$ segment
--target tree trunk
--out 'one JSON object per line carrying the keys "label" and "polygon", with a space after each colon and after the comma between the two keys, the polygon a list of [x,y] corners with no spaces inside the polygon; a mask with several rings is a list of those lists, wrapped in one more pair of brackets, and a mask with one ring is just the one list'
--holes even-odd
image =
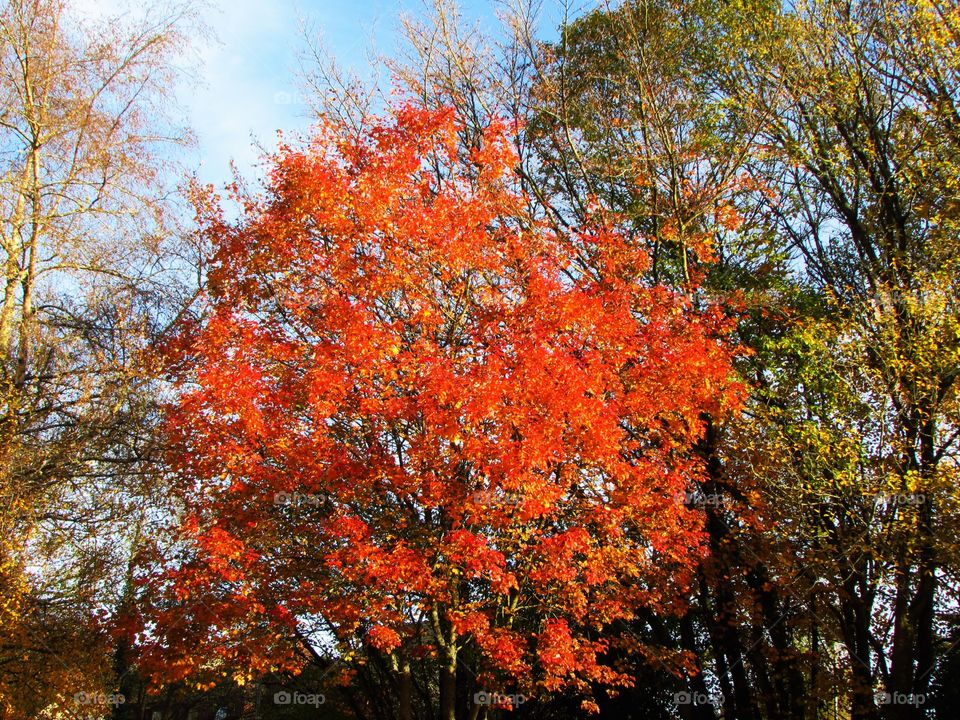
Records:
{"label": "tree trunk", "polygon": [[456,720],[456,650],[449,650],[447,658],[440,671],[439,693],[440,695],[440,716],[441,720]]}
{"label": "tree trunk", "polygon": [[400,667],[399,674],[399,705],[398,712],[399,720],[413,720],[412,711],[412,680],[411,669],[409,661],[403,660]]}

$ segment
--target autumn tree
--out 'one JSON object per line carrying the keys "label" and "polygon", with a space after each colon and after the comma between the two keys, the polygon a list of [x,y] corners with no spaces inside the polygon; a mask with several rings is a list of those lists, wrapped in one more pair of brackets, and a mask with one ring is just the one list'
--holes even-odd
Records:
{"label": "autumn tree", "polygon": [[744,110],[768,117],[762,136],[769,151],[755,167],[778,190],[767,205],[771,226],[788,238],[804,271],[803,280],[821,299],[821,309],[790,334],[790,363],[802,357],[798,383],[772,385],[757,376],[764,416],[779,428],[771,442],[790,451],[789,473],[771,481],[799,513],[783,518],[798,529],[797,551],[805,557],[808,586],[816,589],[847,652],[854,717],[915,717],[923,713],[917,702],[875,707],[875,690],[905,699],[926,696],[935,662],[938,607],[948,611],[954,593],[943,582],[954,572],[955,556],[947,540],[955,524],[957,323],[952,199],[956,152],[955,118],[957,98],[955,11],[913,2],[810,2],[783,13],[771,5],[729,34],[733,60],[725,71],[725,87]]}
{"label": "autumn tree", "polygon": [[0,715],[4,717],[35,717],[45,708],[73,709],[72,693],[110,689],[110,641],[96,617],[119,602],[132,543],[143,526],[151,486],[142,461],[152,453],[156,410],[149,370],[140,353],[180,302],[170,259],[177,213],[171,195],[175,178],[161,172],[161,156],[171,169],[174,149],[190,137],[170,116],[170,94],[177,76],[171,59],[186,47],[183,32],[192,12],[185,6],[153,6],[140,14],[94,21],[60,0],[11,0],[0,7],[0,306],[0,588],[4,598],[0,614]]}
{"label": "autumn tree", "polygon": [[[236,674],[241,681],[269,671],[294,670],[327,648],[342,680],[385,667],[391,703],[363,711],[377,717],[478,717],[475,692],[542,697],[573,691],[590,710],[594,688],[629,685],[631,678],[609,659],[611,651],[657,652],[630,639],[602,636],[603,629],[643,611],[672,615],[702,548],[700,512],[683,501],[703,475],[695,445],[702,436],[704,412],[721,417],[736,400],[720,315],[663,286],[643,282],[650,256],[599,220],[563,236],[527,216],[511,168],[516,161],[505,126],[493,123],[467,157],[458,142],[459,120],[453,112],[405,106],[361,132],[330,120],[303,149],[284,145],[274,158],[264,196],[245,197],[242,220],[228,224],[215,197],[200,201],[204,231],[215,245],[207,322],[185,327],[170,356],[181,393],[169,417],[179,495],[188,508],[163,574],[146,576],[142,596],[153,607],[141,624],[146,665],[168,679]],[[658,657],[680,674],[688,667],[684,653]]]}

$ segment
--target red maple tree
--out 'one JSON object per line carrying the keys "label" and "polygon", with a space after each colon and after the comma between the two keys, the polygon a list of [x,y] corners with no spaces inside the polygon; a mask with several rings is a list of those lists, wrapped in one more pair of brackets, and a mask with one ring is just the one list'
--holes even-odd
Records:
{"label": "red maple tree", "polygon": [[603,224],[560,235],[529,217],[511,171],[515,161],[506,129],[495,124],[469,156],[457,149],[455,114],[404,106],[359,134],[329,122],[305,148],[280,147],[263,196],[245,199],[242,220],[227,223],[214,196],[198,202],[204,232],[215,247],[207,319],[184,329],[171,355],[181,391],[169,417],[174,466],[185,511],[176,552],[149,582],[153,611],[143,622],[144,663],[168,680],[185,677],[199,667],[234,669],[241,675],[296,668],[304,661],[296,643],[332,643],[345,668],[375,653],[397,672],[402,717],[410,717],[410,667],[434,662],[442,718],[456,717],[458,687],[539,694],[629,683],[629,676],[605,658],[610,647],[599,631],[643,608],[668,612],[703,551],[699,514],[682,500],[701,472],[695,451],[705,413],[720,417],[736,400],[720,312],[697,309],[686,295],[643,282],[647,255]]}

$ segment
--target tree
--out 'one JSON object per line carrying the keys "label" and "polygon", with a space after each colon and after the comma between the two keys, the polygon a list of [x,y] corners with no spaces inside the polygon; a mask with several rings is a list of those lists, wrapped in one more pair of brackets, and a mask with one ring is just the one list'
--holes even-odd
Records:
{"label": "tree", "polygon": [[[951,607],[951,594],[937,589],[956,557],[948,541],[955,523],[956,431],[957,321],[953,206],[956,160],[957,56],[954,11],[913,2],[800,2],[786,14],[772,6],[730,34],[730,44],[740,49],[726,71],[725,88],[744,111],[768,117],[762,137],[770,151],[755,167],[777,190],[768,207],[772,226],[789,239],[805,272],[804,282],[823,297],[825,316],[792,333],[805,357],[804,381],[773,398],[762,382],[763,412],[779,428],[774,443],[795,453],[787,494],[801,493],[789,506],[801,511],[790,518],[809,568],[831,591],[827,605],[834,614],[849,661],[854,718],[877,716],[874,694],[878,687],[892,696],[919,698],[927,693],[934,665],[937,606]],[[917,703],[893,703],[882,711],[892,717],[914,717],[922,713]]]}
{"label": "tree", "polygon": [[[188,510],[162,574],[147,576],[141,597],[153,607],[140,622],[145,665],[167,679],[237,672],[245,680],[267,671],[296,669],[327,645],[344,678],[386,668],[390,705],[367,701],[367,712],[377,717],[478,717],[475,692],[544,697],[573,690],[592,709],[592,687],[627,685],[631,679],[607,659],[611,651],[637,652],[635,641],[601,636],[603,629],[645,610],[670,615],[702,547],[699,512],[683,502],[703,470],[694,446],[703,433],[703,413],[721,417],[736,403],[724,325],[716,309],[697,309],[685,295],[640,280],[650,264],[647,254],[598,221],[562,236],[526,216],[510,169],[516,161],[504,126],[493,124],[467,156],[458,145],[456,114],[405,106],[361,132],[330,120],[307,148],[280,147],[263,197],[245,197],[242,221],[227,224],[215,196],[199,202],[204,231],[215,245],[207,321],[186,327],[170,354],[181,391],[169,417],[179,492]],[[656,655],[680,674],[687,668],[685,655]]]}
{"label": "tree", "polygon": [[184,29],[193,20],[187,6],[155,5],[134,21],[132,15],[95,22],[83,19],[63,0],[11,0],[0,7],[0,397],[0,581],[7,601],[0,613],[0,717],[36,717],[44,708],[75,709],[74,692],[110,692],[110,642],[101,615],[118,604],[129,562],[129,548],[144,525],[154,476],[144,463],[156,448],[151,429],[157,418],[150,369],[141,352],[180,301],[169,255],[178,242],[172,172],[173,149],[190,139],[186,131],[170,120],[170,93],[178,75],[171,60],[186,48]]}

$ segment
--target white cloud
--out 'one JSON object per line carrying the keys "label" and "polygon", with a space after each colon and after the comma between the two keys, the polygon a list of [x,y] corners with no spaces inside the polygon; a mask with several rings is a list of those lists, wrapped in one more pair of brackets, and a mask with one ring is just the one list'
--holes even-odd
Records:
{"label": "white cloud", "polygon": [[190,115],[190,123],[198,135],[198,156],[195,161],[201,180],[219,183],[229,179],[229,162],[233,158],[244,175],[252,174],[259,152],[252,144],[254,139],[270,149],[276,144],[276,130],[302,127],[304,123],[293,105],[277,103],[278,94],[291,91],[295,85],[294,72],[299,36],[297,15],[291,2],[263,2],[259,0],[234,0],[228,4],[224,2],[207,13],[206,19],[215,32],[215,39],[204,41],[200,48],[201,82],[196,86],[182,91],[181,98]]}

